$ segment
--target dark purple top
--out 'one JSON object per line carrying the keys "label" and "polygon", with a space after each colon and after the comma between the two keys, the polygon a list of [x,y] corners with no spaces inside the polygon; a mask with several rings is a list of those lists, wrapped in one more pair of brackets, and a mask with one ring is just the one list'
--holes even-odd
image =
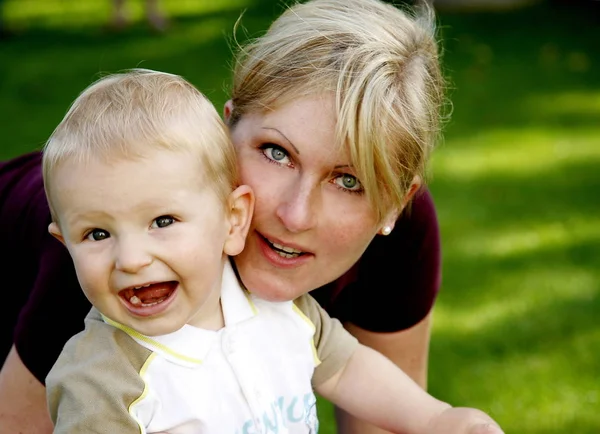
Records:
{"label": "dark purple top", "polygon": [[[41,153],[34,152],[0,164],[0,245],[4,250],[1,273],[5,295],[3,299],[3,313],[0,317],[0,360],[4,360],[14,340],[21,360],[42,383],[68,338],[83,329],[83,320],[91,307],[78,284],[71,259],[65,247],[47,233],[50,215],[44,192],[41,171]],[[343,321],[349,321],[365,329],[378,332],[398,331],[410,328],[424,318],[433,306],[440,284],[440,245],[438,225],[434,206],[429,192],[425,190],[413,200],[411,212],[403,214],[392,233],[387,237],[377,236],[358,263],[339,279],[311,293],[331,315]]]}

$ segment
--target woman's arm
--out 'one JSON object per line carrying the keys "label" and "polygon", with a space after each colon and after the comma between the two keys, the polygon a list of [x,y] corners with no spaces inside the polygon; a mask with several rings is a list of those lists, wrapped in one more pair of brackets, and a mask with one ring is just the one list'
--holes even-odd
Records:
{"label": "woman's arm", "polygon": [[353,335],[364,345],[374,349],[381,353],[387,357],[398,366],[418,384],[424,389],[427,389],[427,381],[429,346],[431,331],[431,312],[423,320],[409,329],[397,332],[383,333],[372,332],[361,328],[351,323],[344,324],[345,328]]}
{"label": "woman's arm", "polygon": [[[427,382],[428,360],[431,325],[431,312],[419,323],[407,330],[389,333],[377,333],[368,331],[349,323],[344,324],[346,329],[358,339],[360,343],[376,350],[391,360],[394,364],[398,366],[422,388],[426,390]],[[336,416],[339,433],[348,434],[384,434],[385,431],[354,417],[341,409],[336,408]]]}
{"label": "woman's arm", "polygon": [[54,430],[47,410],[45,388],[31,373],[22,362],[14,346],[13,346],[0,372],[0,434],[13,434],[17,433],[38,434],[50,434]]}

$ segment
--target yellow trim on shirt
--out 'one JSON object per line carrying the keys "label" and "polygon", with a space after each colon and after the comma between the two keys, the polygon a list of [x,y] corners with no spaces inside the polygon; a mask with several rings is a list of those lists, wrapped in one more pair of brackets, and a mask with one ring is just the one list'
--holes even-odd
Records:
{"label": "yellow trim on shirt", "polygon": [[319,359],[317,350],[315,344],[314,339],[314,335],[316,328],[314,324],[295,303],[292,302],[292,307],[295,313],[296,313],[311,327],[313,334],[311,338],[311,346],[313,355],[313,359],[315,366],[321,365],[321,360]]}
{"label": "yellow trim on shirt", "polygon": [[249,303],[253,313],[255,316],[257,313],[257,309],[254,304],[250,296],[249,290],[248,292],[246,289],[242,288],[244,295],[245,295],[248,302]]}
{"label": "yellow trim on shirt", "polygon": [[[151,353],[150,355],[144,363],[139,373],[140,377],[144,380],[144,389],[141,395],[131,403],[128,409],[128,412],[137,423],[140,429],[140,433],[142,434],[146,432],[146,428],[138,418],[133,415],[133,409],[137,403],[143,400],[146,396],[148,392],[148,385],[144,377],[149,366],[156,356],[156,353]],[[106,320],[114,323],[115,322],[105,317]]]}
{"label": "yellow trim on shirt", "polygon": [[121,330],[129,335],[134,338],[140,340],[149,344],[155,347],[172,356],[184,361],[199,364],[203,363],[202,359],[193,358],[177,352],[173,350],[165,345],[148,337],[129,327],[114,321],[107,317],[102,315],[104,321],[113,326]]}

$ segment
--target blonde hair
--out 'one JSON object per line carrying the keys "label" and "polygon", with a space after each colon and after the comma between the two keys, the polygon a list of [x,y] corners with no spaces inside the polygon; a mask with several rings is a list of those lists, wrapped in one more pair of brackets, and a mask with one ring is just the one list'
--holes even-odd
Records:
{"label": "blonde hair", "polygon": [[337,116],[337,136],[339,145],[347,148],[353,165],[372,205],[381,220],[391,211],[402,209],[406,194],[415,176],[425,179],[428,158],[440,135],[441,111],[444,101],[444,86],[435,34],[435,20],[432,8],[426,4],[412,10],[402,10],[378,0],[311,0],[305,3],[293,5],[278,18],[264,35],[239,48],[235,65],[232,92],[233,109],[230,121],[231,129],[244,114],[254,111],[272,110],[295,99],[311,95],[330,92],[335,96]]}
{"label": "blonde hair", "polygon": [[53,171],[64,161],[74,159],[82,164],[94,158],[106,161],[122,158],[133,159],[142,158],[154,149],[159,149],[189,152],[192,158],[198,158],[200,171],[206,179],[213,182],[217,193],[224,201],[238,181],[237,166],[234,149],[225,126],[214,107],[201,92],[180,76],[146,69],[135,69],[124,72],[108,75],[98,80],[85,89],[76,99],[45,145],[43,152],[43,178],[49,202]]}

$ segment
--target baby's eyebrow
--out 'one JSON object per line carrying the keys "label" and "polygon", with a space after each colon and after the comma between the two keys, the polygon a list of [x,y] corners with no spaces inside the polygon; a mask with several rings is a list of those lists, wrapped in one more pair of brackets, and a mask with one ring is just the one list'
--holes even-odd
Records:
{"label": "baby's eyebrow", "polygon": [[299,156],[300,152],[298,148],[280,131],[276,128],[272,127],[262,127],[262,129],[271,130],[275,131],[285,139],[288,143],[295,151]]}

